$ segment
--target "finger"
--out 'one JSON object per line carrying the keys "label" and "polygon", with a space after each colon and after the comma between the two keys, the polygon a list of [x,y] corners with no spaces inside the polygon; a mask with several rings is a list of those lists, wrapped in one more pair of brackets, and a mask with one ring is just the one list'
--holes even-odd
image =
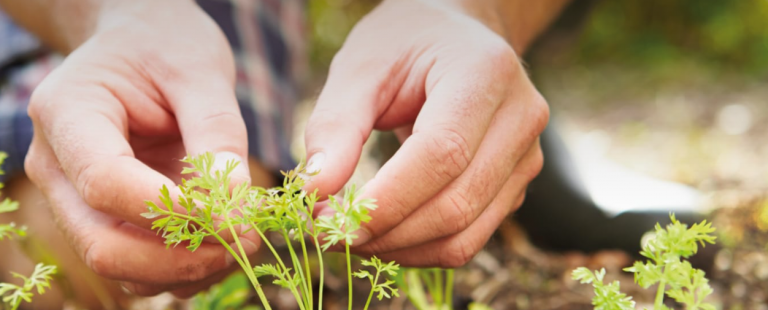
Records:
{"label": "finger", "polygon": [[363,145],[370,135],[376,119],[391,101],[394,94],[391,85],[398,84],[398,78],[390,76],[388,71],[379,64],[368,64],[362,68],[348,64],[355,63],[347,58],[341,51],[334,59],[326,82],[305,128],[305,142],[308,159],[307,168],[308,172],[318,172],[306,187],[308,193],[318,189],[318,197],[324,197],[338,192],[351,176],[359,160]]}
{"label": "finger", "polygon": [[[511,179],[488,208],[482,213],[478,219],[462,232],[456,235],[439,239],[428,243],[383,254],[377,254],[383,261],[396,261],[403,266],[416,267],[427,267],[458,268],[469,262],[485,245],[503,220],[513,211],[517,209],[522,201],[519,197],[524,197],[525,189],[515,191],[511,189],[517,188],[516,180]],[[510,190],[506,190],[508,186]]]}
{"label": "finger", "polygon": [[203,280],[192,283],[185,284],[169,285],[147,284],[141,284],[129,282],[122,282],[121,285],[126,289],[133,294],[144,297],[153,296],[166,292],[172,292],[175,297],[182,298],[190,298],[199,292],[207,289],[211,286],[221,281],[237,269],[239,266],[230,266],[230,267],[218,272]]}
{"label": "finger", "polygon": [[412,125],[407,125],[399,127],[393,130],[394,133],[400,143],[401,144],[405,142],[407,138],[411,136],[413,132],[413,125],[411,124]]}
{"label": "finger", "polygon": [[216,156],[214,167],[219,170],[224,170],[228,161],[233,160],[241,162],[231,174],[234,185],[244,182],[250,182],[250,175],[248,166],[246,161],[248,153],[248,144],[246,127],[236,99],[233,86],[226,79],[214,77],[196,78],[190,81],[173,82],[163,87],[163,91],[177,119],[187,153],[191,155],[197,155],[207,152],[213,152]]}
{"label": "finger", "polygon": [[[203,244],[195,252],[191,252],[182,246],[166,248],[161,238],[148,231],[106,215],[87,206],[67,178],[60,170],[51,150],[43,142],[39,136],[35,136],[26,164],[29,177],[40,186],[49,201],[55,218],[77,253],[90,269],[99,275],[113,280],[134,282],[140,284],[173,285],[200,281],[232,265],[234,260],[223,246],[211,244]],[[258,248],[259,240],[255,236],[245,235],[241,239],[246,254],[255,253]]]}
{"label": "finger", "polygon": [[[400,224],[386,234],[357,249],[369,253],[384,253],[425,243],[425,242],[460,233],[470,226],[502,191],[521,192],[540,170],[543,162],[541,150],[537,141],[532,144],[522,158],[517,161],[514,157],[519,156],[519,145],[506,145],[504,140],[489,143],[495,131],[506,135],[509,131],[494,130],[490,131],[476,159],[467,171],[458,179],[452,183],[440,194],[422,206]],[[508,136],[506,140],[517,140]],[[487,145],[492,145],[487,149],[483,150]],[[515,201],[507,201],[511,204]]]}
{"label": "finger", "polygon": [[[456,64],[428,91],[427,100],[414,125],[412,134],[403,144],[395,155],[389,160],[366,186],[363,196],[377,198],[379,208],[371,213],[373,220],[363,227],[356,242],[356,246],[363,244],[368,240],[381,236],[406,219],[412,212],[442,191],[446,186],[462,175],[472,162],[502,101],[507,97],[508,88],[515,90],[523,89],[521,82],[526,80],[524,73],[517,63],[512,58],[506,67],[516,66],[518,70],[492,70],[488,64],[473,63],[465,68]],[[511,81],[511,87],[503,81]]]}
{"label": "finger", "polygon": [[29,113],[35,125],[35,136],[43,135],[54,153],[61,168],[76,190],[87,204],[95,209],[120,218],[146,228],[151,227],[151,222],[139,215],[147,209],[143,203],[145,199],[157,196],[157,189],[165,185],[172,189],[171,195],[176,197],[179,193],[170,179],[137,160],[127,140],[128,128],[126,112],[116,97],[102,85],[89,80],[83,81],[75,80],[60,83],[56,76],[50,78],[35,90],[29,106]]}

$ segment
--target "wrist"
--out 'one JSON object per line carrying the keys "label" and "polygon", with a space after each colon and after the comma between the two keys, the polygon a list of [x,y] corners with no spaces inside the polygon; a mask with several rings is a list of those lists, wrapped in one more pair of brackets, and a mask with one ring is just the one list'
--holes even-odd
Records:
{"label": "wrist", "polygon": [[454,9],[474,18],[505,39],[519,55],[523,54],[535,39],[559,13],[570,0],[539,0],[535,1],[523,0],[434,0],[445,3]]}
{"label": "wrist", "polygon": [[[71,52],[93,36],[101,33],[108,32],[113,29],[126,26],[136,29],[143,27],[154,27],[153,23],[164,22],[157,17],[169,19],[189,11],[184,9],[184,5],[198,7],[193,0],[132,0],[128,1],[122,0],[89,0],[90,5],[81,5],[79,9],[71,9],[75,16],[83,16],[82,20],[77,21],[72,18],[73,14],[60,14],[59,24],[67,25],[66,32],[62,34],[65,52]],[[69,3],[71,1],[56,1]]]}

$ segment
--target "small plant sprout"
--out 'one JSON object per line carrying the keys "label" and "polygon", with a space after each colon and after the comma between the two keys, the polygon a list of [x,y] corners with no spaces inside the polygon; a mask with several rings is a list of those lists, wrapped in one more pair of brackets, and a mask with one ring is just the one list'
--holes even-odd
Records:
{"label": "small plant sprout", "polygon": [[7,283],[0,283],[0,296],[2,296],[2,301],[10,306],[13,310],[18,309],[22,301],[30,302],[33,295],[33,290],[36,290],[38,294],[43,294],[47,288],[50,288],[50,281],[52,280],[52,276],[56,273],[56,266],[45,265],[41,263],[37,264],[33,272],[29,277],[13,272],[12,273],[15,278],[23,279],[23,284],[18,285]]}
{"label": "small plant sprout", "polygon": [[454,270],[433,268],[426,269],[418,268],[406,268],[395,278],[395,282],[414,307],[419,310],[453,310],[454,275]]}
{"label": "small plant sprout", "polygon": [[[697,253],[700,244],[702,248],[707,243],[714,244],[716,237],[711,234],[716,230],[709,223],[703,221],[690,227],[678,221],[673,214],[670,214],[671,222],[664,230],[658,223],[650,239],[644,244],[640,254],[649,259],[645,263],[638,261],[631,267],[623,269],[628,272],[634,273],[635,282],[645,289],[655,285],[657,289],[654,301],[654,310],[669,310],[663,303],[665,295],[683,305],[688,310],[715,310],[714,306],[704,301],[713,291],[706,278],[704,271],[694,268],[686,259]],[[573,279],[578,280],[582,283],[592,283],[595,290],[593,301],[596,310],[621,310],[634,309],[634,302],[627,296],[619,291],[619,285],[617,281],[607,284],[602,283],[606,270],[593,272],[586,268],[582,267],[572,271]]]}
{"label": "small plant sprout", "polygon": [[594,295],[592,303],[595,307],[594,310],[634,310],[635,303],[632,298],[620,292],[620,284],[617,280],[607,284],[604,283],[605,269],[593,272],[586,267],[580,267],[572,272],[573,279],[578,280],[583,284],[593,284],[595,297]]}
{"label": "small plant sprout", "polygon": [[[13,310],[18,309],[22,302],[31,302],[35,289],[38,294],[43,294],[47,288],[50,288],[50,282],[53,276],[56,272],[56,266],[41,264],[37,264],[33,272],[29,277],[13,272],[11,273],[13,277],[23,280],[23,284],[4,283],[0,282],[0,300]],[[18,238],[26,237],[26,227],[18,227],[13,223],[7,224],[0,224],[0,240]],[[19,204],[9,198],[5,198],[0,204],[0,213],[6,213],[18,210]],[[7,157],[7,154],[0,152],[0,167]],[[5,185],[0,182],[0,190]],[[4,174],[4,171],[0,169],[0,174]]]}
{"label": "small plant sprout", "polygon": [[[222,171],[213,170],[214,154],[206,153],[195,157],[187,157],[181,161],[189,165],[181,172],[192,177],[183,180],[178,187],[181,193],[174,204],[169,189],[164,186],[160,191],[160,205],[147,200],[148,212],[142,216],[154,219],[153,228],[162,236],[169,247],[184,243],[189,251],[195,251],[206,237],[213,237],[229,251],[243,270],[265,309],[271,309],[258,280],[266,276],[273,277],[273,283],[290,291],[301,310],[322,309],[324,273],[322,253],[332,246],[343,243],[345,247],[349,285],[349,309],[352,309],[351,256],[349,248],[357,237],[354,232],[360,228],[362,223],[370,221],[369,211],[377,208],[373,199],[357,199],[358,194],[353,187],[345,192],[342,201],[330,195],[328,204],[336,213],[332,216],[313,217],[317,200],[317,191],[309,193],[302,189],[310,176],[303,162],[294,170],[284,172],[283,185],[269,189],[241,184],[232,187],[230,175],[239,162],[230,161]],[[241,245],[240,234],[255,230],[275,258],[276,264],[252,265]],[[316,302],[312,288],[313,271],[309,265],[310,247],[314,247],[319,264],[319,292]],[[291,258],[284,261],[266,236],[267,232],[276,234],[284,239]],[[224,238],[224,234],[233,236],[235,247],[230,246]],[[376,273],[393,271],[393,264],[384,264],[388,269]],[[380,293],[383,289],[380,285],[372,288]],[[239,235],[237,227],[246,227]]]}
{"label": "small plant sprout", "polygon": [[387,280],[382,283],[378,282],[382,272],[391,277],[396,277],[400,266],[394,263],[395,262],[383,263],[381,260],[374,256],[369,260],[363,260],[361,265],[375,268],[376,271],[375,276],[366,270],[361,270],[354,273],[354,276],[363,279],[368,279],[372,286],[372,288],[367,299],[365,307],[367,309],[374,294],[377,293],[377,297],[380,301],[384,298],[399,297],[398,289],[390,286],[396,282],[392,280]]}

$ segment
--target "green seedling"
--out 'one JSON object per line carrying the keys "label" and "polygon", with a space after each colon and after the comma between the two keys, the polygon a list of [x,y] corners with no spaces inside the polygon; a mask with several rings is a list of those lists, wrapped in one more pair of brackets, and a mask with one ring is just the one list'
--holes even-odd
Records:
{"label": "green seedling", "polygon": [[[454,292],[454,275],[455,271],[453,269],[423,268],[406,268],[394,278],[394,282],[417,310],[454,310],[453,300]],[[468,307],[469,310],[488,310],[493,309],[486,305],[478,302],[471,302]]]}
{"label": "green seedling", "polygon": [[375,275],[365,270],[356,271],[353,275],[362,279],[368,279],[370,282],[372,287],[366,302],[365,308],[366,310],[369,306],[375,292],[377,295],[377,299],[381,301],[384,297],[388,298],[399,297],[399,293],[397,288],[393,288],[390,286],[396,282],[392,280],[386,280],[384,283],[379,281],[381,275],[393,277],[398,275],[399,266],[393,262],[383,263],[381,260],[374,256],[371,260],[364,260],[362,263],[363,266],[372,267],[376,270]]}
{"label": "green seedling", "polygon": [[193,309],[222,310],[260,310],[261,308],[257,306],[250,306],[246,305],[249,298],[251,287],[247,278],[243,273],[238,272],[229,277],[223,282],[212,287],[206,292],[201,293],[195,296],[191,303]]}
{"label": "green seedling", "polygon": [[[41,264],[37,264],[33,272],[29,277],[13,272],[11,273],[14,277],[22,280],[23,284],[4,283],[0,282],[0,296],[2,303],[7,305],[11,310],[15,310],[19,308],[22,302],[31,302],[35,289],[38,294],[42,294],[49,288],[52,277],[56,272],[56,266]],[[0,240],[18,238],[22,238],[26,236],[26,227],[18,227],[12,222],[7,224],[0,224]],[[6,213],[18,210],[19,204],[9,198],[5,198],[0,204],[0,213]],[[7,157],[7,154],[0,152],[0,167]],[[5,185],[0,182],[0,190]],[[0,168],[0,175],[5,173]]]}
{"label": "green seedling", "polygon": [[[657,289],[654,301],[654,310],[669,310],[664,304],[665,296],[670,298],[681,304],[688,310],[714,310],[715,306],[704,301],[713,291],[709,284],[704,271],[694,268],[686,259],[697,253],[700,244],[702,248],[707,243],[714,244],[716,237],[711,234],[716,230],[709,223],[703,221],[690,227],[680,222],[671,214],[671,223],[664,229],[658,223],[651,238],[644,244],[640,254],[649,259],[645,262],[637,261],[633,266],[623,269],[634,274],[635,282],[645,289],[655,285]],[[605,270],[593,271],[581,266],[572,272],[573,279],[586,283],[591,283],[594,288],[595,296],[592,301],[595,310],[627,310],[634,309],[635,304],[631,297],[621,292],[619,282],[604,283]]]}
{"label": "green seedling", "polygon": [[[230,174],[240,162],[229,161],[223,171],[213,170],[214,154],[207,153],[194,157],[187,157],[181,161],[189,165],[181,173],[190,176],[177,186],[181,193],[174,203],[166,186],[160,190],[160,205],[147,200],[148,211],[143,216],[154,220],[153,227],[165,240],[168,247],[183,244],[191,251],[195,251],[206,237],[213,237],[230,252],[255,290],[264,308],[271,309],[259,281],[267,275],[273,278],[272,283],[290,291],[301,310],[322,309],[324,273],[323,252],[336,245],[343,245],[345,249],[349,287],[348,306],[352,310],[352,259],[350,248],[357,236],[355,232],[360,228],[362,223],[370,221],[369,212],[377,207],[373,199],[359,199],[354,186],[346,192],[341,200],[329,195],[328,206],[336,212],[333,216],[313,217],[318,199],[316,191],[309,193],[303,190],[306,180],[311,176],[302,162],[295,170],[285,172],[282,186],[267,189],[248,185],[244,183],[232,186]],[[241,234],[254,230],[273,255],[277,263],[253,266],[242,247]],[[313,246],[319,263],[319,292],[316,303],[312,289],[313,273],[309,263],[309,250]],[[269,232],[276,234],[285,240],[291,259],[283,261],[266,236]],[[396,272],[397,264],[383,264],[375,258],[369,261],[363,261],[363,265],[376,268],[376,274]],[[388,283],[378,284],[378,279],[373,283],[372,292],[378,292],[381,297],[397,296],[397,290],[389,289]],[[224,235],[231,235],[234,241],[234,248],[224,239]],[[246,227],[245,231],[237,231],[242,227]]]}
{"label": "green seedling", "polygon": [[419,310],[453,310],[453,305],[454,269],[449,269],[445,270],[435,268],[429,269],[407,268],[395,278],[395,282],[414,307]]}

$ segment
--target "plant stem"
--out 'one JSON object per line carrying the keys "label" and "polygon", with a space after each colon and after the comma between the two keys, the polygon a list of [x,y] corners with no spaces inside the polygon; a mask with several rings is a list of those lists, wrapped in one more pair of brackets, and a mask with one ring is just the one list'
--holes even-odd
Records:
{"label": "plant stem", "polygon": [[312,306],[308,304],[307,295],[308,297],[307,289],[308,291],[307,281],[304,275],[301,264],[296,254],[291,242],[290,238],[285,230],[280,230],[285,239],[290,255],[292,259],[292,263],[294,267],[294,271],[299,275],[301,281],[300,285],[300,289],[303,293],[303,298],[298,302],[302,302],[308,307]]}
{"label": "plant stem", "polygon": [[323,306],[323,300],[324,278],[324,265],[321,248],[318,240],[317,235],[313,235],[314,242],[319,262],[319,283],[318,306],[318,310],[322,310]]}
{"label": "plant stem", "polygon": [[[266,244],[277,261],[284,271],[288,269],[287,268],[283,261],[265,235],[253,222],[250,222],[251,227],[255,230],[262,240],[264,244]],[[292,287],[288,290],[290,290],[300,307],[300,309],[305,309],[302,303],[302,299],[298,291]],[[239,208],[242,214],[246,214],[243,209]],[[285,277],[280,277],[281,279],[285,281]],[[286,283],[290,283],[290,281],[286,281]]]}
{"label": "plant stem", "polygon": [[[266,310],[271,310],[271,306],[269,304],[258,280],[255,276],[246,255],[242,251],[243,255],[242,259],[237,253],[212,227],[205,225],[197,219],[191,216],[170,211],[159,210],[159,212],[163,213],[169,216],[174,216],[186,219],[193,222],[199,226],[204,228],[207,232],[216,238],[219,243],[226,248],[246,274],[257,293],[261,302]],[[230,230],[238,246],[242,250],[237,234],[234,233],[234,229],[230,226]]]}
{"label": "plant stem", "polygon": [[436,305],[442,310],[445,304],[445,300],[443,298],[444,287],[443,283],[442,270],[440,269],[433,269],[434,281],[434,297]]}
{"label": "plant stem", "polygon": [[453,310],[453,302],[454,280],[454,269],[448,269],[446,272],[446,279],[445,298],[447,302],[448,306],[448,310]]}
{"label": "plant stem", "polygon": [[439,283],[435,283],[435,279],[432,277],[432,273],[427,269],[417,269],[418,274],[426,286],[429,293],[432,297],[434,304],[439,308],[441,305],[442,300],[438,300],[440,297],[438,291],[442,291],[442,286],[441,288]]}
{"label": "plant stem", "polygon": [[661,305],[663,305],[664,293],[665,292],[666,280],[662,279],[659,283],[658,289],[655,297],[654,306],[655,309],[661,309]]}
{"label": "plant stem", "polygon": [[349,243],[345,243],[346,257],[347,266],[348,284],[348,310],[352,310],[353,302],[353,285],[352,278],[351,265],[351,261],[350,248]]}
{"label": "plant stem", "polygon": [[[303,228],[299,224],[298,231],[300,235],[300,242],[302,249],[303,256],[306,273],[306,277],[307,281],[305,283],[307,290],[308,296],[308,300],[311,310],[313,303],[313,292],[311,272],[308,256],[307,249],[305,242]],[[297,221],[300,223],[302,221]]]}
{"label": "plant stem", "polygon": [[[269,241],[265,235],[254,223],[249,221],[249,223],[253,230],[256,231],[262,240],[264,244],[266,244],[270,251],[273,255],[277,261],[284,270],[287,268],[283,261],[273,246]],[[242,208],[238,208],[241,213],[241,214],[245,214],[244,210]]]}
{"label": "plant stem", "polygon": [[657,292],[655,297],[654,306],[655,309],[660,309],[663,304],[665,290],[666,284],[666,280],[668,269],[665,265],[664,267],[664,271],[662,272],[662,276],[660,282],[659,281]]}
{"label": "plant stem", "polygon": [[364,310],[367,310],[370,304],[372,297],[374,293],[374,289],[376,286],[377,285],[380,273],[381,272],[377,270],[377,272],[372,283],[372,287],[368,297],[365,305]]}
{"label": "plant stem", "polygon": [[[248,221],[252,229],[257,232],[257,233],[262,240],[264,244],[266,244],[272,254],[283,269],[287,269],[286,264],[285,266],[284,262],[278,254],[276,250],[271,243],[264,233],[252,222]],[[242,214],[245,214],[244,210],[240,209],[239,209]]]}
{"label": "plant stem", "polygon": [[[306,309],[304,305],[301,301],[302,299],[296,287],[290,286],[289,285],[289,289],[293,295],[296,300],[298,305],[301,310],[311,310],[311,307],[310,309]],[[284,276],[280,276],[279,278],[287,283],[291,283],[291,281],[287,281]]]}
{"label": "plant stem", "polygon": [[[253,269],[247,256],[243,248],[239,238],[232,225],[228,225],[229,230],[232,235],[239,250],[241,254],[242,260],[240,264],[251,281],[256,290],[258,295],[262,302],[264,306],[267,310],[272,310],[262,290],[257,278],[254,273]],[[225,220],[229,221],[228,215],[225,213]],[[219,240],[224,244],[227,244],[223,240]],[[236,259],[238,255],[234,255]]]}

